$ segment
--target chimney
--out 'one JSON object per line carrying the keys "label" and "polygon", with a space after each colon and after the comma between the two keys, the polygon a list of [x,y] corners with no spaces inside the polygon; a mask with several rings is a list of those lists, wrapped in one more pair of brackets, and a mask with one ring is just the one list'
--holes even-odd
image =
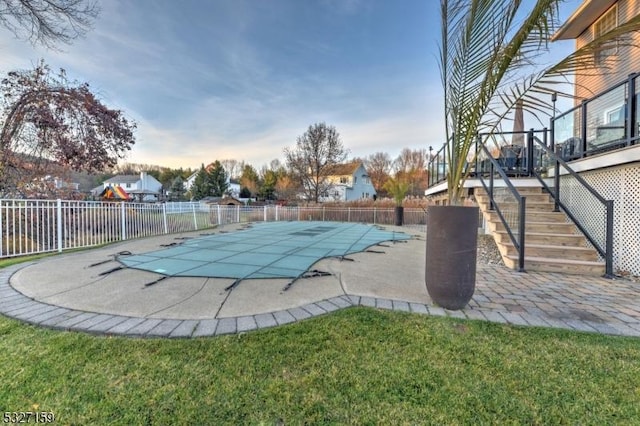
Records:
{"label": "chimney", "polygon": [[139,189],[143,190],[146,189],[146,182],[147,174],[145,171],[141,171],[140,174],[141,188]]}

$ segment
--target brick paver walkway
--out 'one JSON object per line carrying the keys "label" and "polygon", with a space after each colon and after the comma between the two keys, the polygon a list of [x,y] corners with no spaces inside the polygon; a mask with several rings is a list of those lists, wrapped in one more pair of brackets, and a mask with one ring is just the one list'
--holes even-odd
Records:
{"label": "brick paver walkway", "polygon": [[152,337],[200,337],[242,332],[281,325],[325,314],[338,309],[359,305],[422,314],[488,321],[523,326],[541,326],[615,335],[640,336],[640,284],[624,279],[611,280],[603,278],[537,272],[519,273],[500,266],[478,265],[476,293],[466,310],[448,311],[436,306],[399,300],[382,299],[348,294],[290,309],[270,313],[228,318],[189,320],[139,318],[79,311],[42,303],[25,296],[14,289],[8,282],[13,273],[28,264],[22,264],[0,270],[0,314],[30,323],[57,329],[74,330],[92,333]]}

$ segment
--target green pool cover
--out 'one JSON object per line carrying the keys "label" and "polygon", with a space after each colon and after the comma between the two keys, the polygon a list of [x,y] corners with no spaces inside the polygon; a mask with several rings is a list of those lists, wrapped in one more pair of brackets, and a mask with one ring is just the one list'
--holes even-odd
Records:
{"label": "green pool cover", "polygon": [[312,265],[321,259],[329,257],[342,257],[352,253],[361,252],[374,245],[387,241],[400,241],[410,239],[409,235],[399,232],[386,231],[371,225],[348,223],[307,221],[309,222],[263,222],[254,224],[247,229],[231,233],[219,233],[186,240],[180,245],[138,255],[118,256],[117,260],[127,267],[155,272],[167,276],[231,278],[238,280],[262,278],[298,278],[307,272]]}

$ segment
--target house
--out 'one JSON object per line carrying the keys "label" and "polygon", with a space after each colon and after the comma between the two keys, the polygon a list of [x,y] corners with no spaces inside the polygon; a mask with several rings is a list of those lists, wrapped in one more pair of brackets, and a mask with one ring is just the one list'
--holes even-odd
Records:
{"label": "house", "polygon": [[104,181],[102,185],[102,189],[109,187],[109,186],[114,187],[118,186],[122,188],[134,199],[138,201],[158,201],[162,196],[162,184],[152,176],[143,171],[138,175],[117,175]]}
{"label": "house", "polygon": [[[527,197],[527,205],[551,201],[551,209],[538,215],[545,218],[535,222],[536,213],[526,212],[527,227],[540,229],[535,235],[525,232],[524,269],[571,271],[582,273],[600,260],[606,264],[606,274],[640,275],[640,229],[638,225],[640,200],[640,104],[640,33],[631,33],[631,41],[596,50],[593,59],[593,68],[576,76],[574,92],[576,99],[573,109],[559,114],[552,112],[549,129],[540,129],[531,134],[531,151],[527,140],[514,172],[517,177],[507,179]],[[577,50],[597,37],[640,16],[640,0],[584,0],[553,36],[553,40],[575,40]],[[432,200],[441,199],[446,187],[444,175],[437,172],[444,162],[439,151],[429,167],[433,176],[427,193]],[[476,164],[473,178],[464,183],[480,206],[487,201],[481,181],[487,170]],[[562,242],[554,241],[567,231],[557,231],[565,225],[550,225],[549,220],[564,215],[561,222],[568,222],[582,238],[578,248],[569,243],[567,236]],[[484,226],[498,241],[505,228],[495,220],[496,213],[484,211]],[[595,258],[587,261],[577,255],[573,260],[568,257],[572,252],[585,254],[586,247],[596,248]],[[504,259],[515,256],[511,242],[499,246]],[[544,152],[543,145],[569,165],[556,167],[549,164],[561,164]],[[494,185],[506,188],[506,183],[499,177]],[[545,267],[542,258],[550,260]],[[561,264],[562,258],[571,260]]]}
{"label": "house", "polygon": [[[552,37],[552,41],[565,40],[575,40],[576,51],[596,38],[621,25],[640,14],[640,2],[636,0],[585,0],[573,13]],[[601,49],[594,54],[594,61],[597,72],[588,72],[577,76],[575,83],[575,92],[577,105],[582,100],[591,98],[625,79],[630,73],[637,72],[640,59],[640,51],[637,44],[640,40],[640,34],[634,33],[630,37],[636,43],[635,47],[628,43],[620,44],[608,49]]]}
{"label": "house", "polygon": [[[553,119],[555,148],[566,160],[570,160],[569,165],[603,197],[614,202],[614,262],[617,270],[640,276],[640,255],[635,247],[640,246],[640,228],[638,224],[638,208],[640,201],[640,147],[636,140],[640,135],[640,108],[638,104],[640,88],[640,33],[631,33],[631,43],[621,43],[612,48],[598,50],[594,56],[595,72],[577,75],[575,83],[576,107]],[[640,0],[585,0],[554,35],[554,40],[574,39],[577,50],[598,36],[626,23],[640,15]],[[594,210],[595,206],[586,204],[585,208]]]}
{"label": "house", "polygon": [[370,178],[362,162],[350,162],[350,163],[335,165],[330,168],[327,173],[327,179],[329,187],[321,196],[319,201],[354,201],[354,200],[375,198],[377,195]]}

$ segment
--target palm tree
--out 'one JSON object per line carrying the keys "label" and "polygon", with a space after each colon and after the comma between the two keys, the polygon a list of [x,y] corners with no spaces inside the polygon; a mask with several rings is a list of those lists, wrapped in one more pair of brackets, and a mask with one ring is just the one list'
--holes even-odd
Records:
{"label": "palm tree", "polygon": [[594,72],[594,53],[600,50],[631,43],[630,32],[640,30],[640,15],[596,39],[556,64],[544,67],[536,66],[536,60],[546,53],[552,36],[559,27],[558,8],[562,0],[536,0],[534,4],[518,0],[441,0],[442,35],[439,64],[444,93],[444,107],[446,127],[449,204],[460,204],[464,182],[469,176],[474,155],[471,151],[477,140],[478,132],[489,134],[499,128],[503,119],[520,103],[524,110],[539,118],[551,111],[551,105],[546,101],[554,91],[566,96],[572,95],[558,91],[558,84],[567,82],[570,76],[583,72]]}

